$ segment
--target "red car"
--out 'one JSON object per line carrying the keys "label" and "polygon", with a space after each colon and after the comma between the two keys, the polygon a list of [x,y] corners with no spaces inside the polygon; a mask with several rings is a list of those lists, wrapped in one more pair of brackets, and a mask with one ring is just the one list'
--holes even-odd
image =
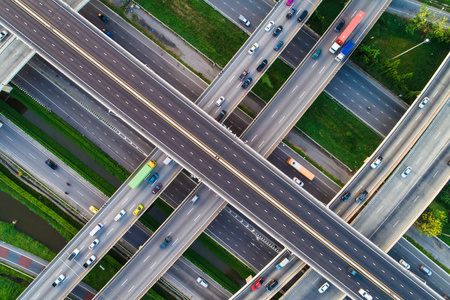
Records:
{"label": "red car", "polygon": [[156,186],[153,190],[152,193],[154,194],[158,193],[161,188],[162,188],[162,184],[160,183],[157,185]]}
{"label": "red car", "polygon": [[293,3],[294,0],[287,0],[286,5],[289,6]]}
{"label": "red car", "polygon": [[252,290],[254,291],[260,287],[264,282],[264,280],[261,276],[252,286]]}

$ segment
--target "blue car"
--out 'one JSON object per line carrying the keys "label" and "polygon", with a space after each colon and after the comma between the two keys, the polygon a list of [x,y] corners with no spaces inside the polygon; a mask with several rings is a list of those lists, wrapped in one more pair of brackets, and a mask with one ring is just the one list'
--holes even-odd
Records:
{"label": "blue car", "polygon": [[105,29],[102,29],[103,32],[111,38],[113,38],[113,37],[112,33]]}
{"label": "blue car", "polygon": [[160,245],[160,248],[163,249],[164,249],[171,240],[170,236],[167,236],[164,240]]}
{"label": "blue car", "polygon": [[277,51],[281,48],[284,43],[283,41],[279,41],[277,45],[275,46],[274,50]]}
{"label": "blue car", "polygon": [[159,176],[156,172],[149,180],[148,182],[151,184],[152,184],[156,181]]}

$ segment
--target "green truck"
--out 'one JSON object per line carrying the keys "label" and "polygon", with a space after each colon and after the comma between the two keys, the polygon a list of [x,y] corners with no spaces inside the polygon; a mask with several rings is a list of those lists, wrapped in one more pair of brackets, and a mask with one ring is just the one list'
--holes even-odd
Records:
{"label": "green truck", "polygon": [[150,173],[156,166],[157,165],[156,161],[152,160],[146,164],[133,178],[129,183],[128,185],[133,189],[137,187]]}

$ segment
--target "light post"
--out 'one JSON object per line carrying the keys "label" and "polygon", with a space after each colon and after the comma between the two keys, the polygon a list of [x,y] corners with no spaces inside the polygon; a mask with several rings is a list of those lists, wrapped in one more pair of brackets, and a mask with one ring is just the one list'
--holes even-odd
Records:
{"label": "light post", "polygon": [[391,61],[410,51],[425,43],[427,43],[431,40],[428,38],[427,37],[424,41],[413,47],[394,57],[389,60]]}

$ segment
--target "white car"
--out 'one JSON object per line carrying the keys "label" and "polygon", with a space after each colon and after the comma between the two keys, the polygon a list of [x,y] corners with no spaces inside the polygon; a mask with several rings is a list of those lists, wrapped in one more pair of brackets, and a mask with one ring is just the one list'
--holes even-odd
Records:
{"label": "white car", "polygon": [[378,167],[381,164],[382,158],[383,160],[382,156],[378,156],[375,161],[373,161],[372,165],[371,163],[371,168],[374,169]]}
{"label": "white car", "polygon": [[83,265],[84,268],[86,268],[92,264],[96,259],[96,256],[94,255],[92,255]]}
{"label": "white car", "polygon": [[408,270],[410,269],[410,264],[408,264],[405,260],[401,259],[400,258],[399,263]]}
{"label": "white car", "polygon": [[216,106],[220,107],[223,103],[225,101],[225,97],[221,96],[216,102]]}
{"label": "white car", "polygon": [[324,293],[330,286],[331,285],[327,282],[325,282],[318,290],[319,293]]}
{"label": "white car", "polygon": [[409,174],[411,172],[412,168],[411,166],[408,166],[403,172],[401,175],[402,178],[406,178]]}
{"label": "white car", "polygon": [[208,288],[209,285],[208,282],[206,282],[203,278],[199,277],[197,278],[197,282],[201,285],[206,288]]}
{"label": "white car", "polygon": [[250,49],[249,49],[248,53],[250,54],[254,54],[255,51],[259,48],[259,44],[258,43],[254,43]]}
{"label": "white car", "polygon": [[0,31],[0,41],[2,41],[8,34],[9,33],[5,30],[1,30],[3,31]]}
{"label": "white car", "polygon": [[304,185],[304,183],[296,177],[293,177],[293,181],[301,187],[305,186]]}
{"label": "white car", "polygon": [[94,247],[99,244],[99,239],[96,239],[90,244],[89,249],[92,250],[93,250]]}
{"label": "white car", "polygon": [[419,105],[419,106],[417,107],[422,108],[428,103],[429,99],[428,97],[424,97],[422,101]]}
{"label": "white car", "polygon": [[359,294],[363,296],[364,298],[368,300],[372,300],[373,298],[372,296],[363,289],[360,289],[359,292]]}
{"label": "white car", "polygon": [[265,30],[265,31],[269,32],[273,27],[274,25],[274,21],[271,21],[266,25]]}
{"label": "white car", "polygon": [[52,283],[52,286],[55,287],[65,280],[66,278],[67,277],[63,274],[60,274],[58,278],[56,279],[54,283]]}

